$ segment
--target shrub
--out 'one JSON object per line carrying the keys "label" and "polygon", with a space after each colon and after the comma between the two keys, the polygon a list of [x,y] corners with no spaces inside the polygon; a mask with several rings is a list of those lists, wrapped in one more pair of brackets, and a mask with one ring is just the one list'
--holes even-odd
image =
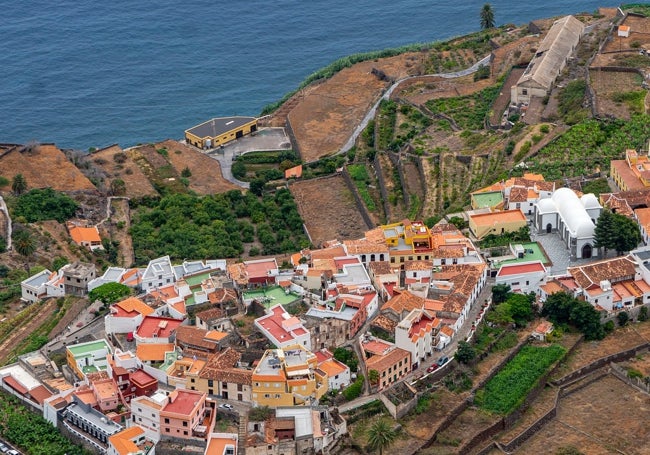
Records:
{"label": "shrub", "polygon": [[14,215],[24,217],[26,221],[31,223],[44,220],[49,220],[53,219],[62,223],[73,216],[78,208],[78,204],[72,199],[66,195],[56,191],[51,188],[34,189],[20,196],[14,210]]}
{"label": "shrub", "polygon": [[548,134],[550,130],[550,128],[548,124],[542,124],[539,129],[541,133],[546,134]]}
{"label": "shrub", "polygon": [[346,400],[350,401],[360,396],[363,390],[364,377],[363,375],[359,375],[353,384],[344,389],[342,393]]}

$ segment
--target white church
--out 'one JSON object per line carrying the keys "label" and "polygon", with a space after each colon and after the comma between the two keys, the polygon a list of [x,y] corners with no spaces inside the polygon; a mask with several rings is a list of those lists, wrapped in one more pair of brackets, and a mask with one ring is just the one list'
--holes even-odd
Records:
{"label": "white church", "polygon": [[594,239],[595,225],[603,209],[594,194],[586,194],[579,198],[574,191],[568,188],[561,188],[556,190],[550,198],[539,200],[535,206],[534,219],[534,224],[539,234],[545,234],[558,233],[569,250],[573,259],[598,257],[598,251],[594,246]]}

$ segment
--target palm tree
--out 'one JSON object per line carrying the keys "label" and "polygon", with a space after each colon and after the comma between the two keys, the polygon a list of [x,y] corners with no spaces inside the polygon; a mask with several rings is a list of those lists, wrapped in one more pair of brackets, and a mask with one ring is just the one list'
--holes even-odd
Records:
{"label": "palm tree", "polygon": [[393,444],[397,437],[397,433],[389,421],[385,418],[381,418],[373,423],[367,431],[368,441],[368,445],[371,450],[378,450],[379,455],[382,455],[383,450]]}
{"label": "palm tree", "polygon": [[25,230],[20,230],[15,232],[13,236],[13,247],[20,255],[25,257],[27,261],[26,264],[26,269],[29,270],[29,263],[28,259],[35,251],[37,247],[36,242],[29,231]]}
{"label": "palm tree", "polygon": [[13,179],[12,186],[12,190],[16,196],[18,196],[24,192],[27,188],[27,184],[26,180],[22,174],[16,174]]}
{"label": "palm tree", "polygon": [[494,13],[490,3],[485,3],[482,8],[480,14],[480,24],[482,29],[487,29],[495,27]]}

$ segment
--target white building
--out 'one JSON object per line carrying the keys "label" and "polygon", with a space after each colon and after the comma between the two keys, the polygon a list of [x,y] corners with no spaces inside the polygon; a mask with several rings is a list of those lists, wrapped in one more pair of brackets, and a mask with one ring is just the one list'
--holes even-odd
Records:
{"label": "white building", "polygon": [[32,303],[50,297],[61,297],[65,295],[63,279],[61,272],[51,272],[46,269],[26,279],[21,282],[21,300],[25,302]]}
{"label": "white building", "polygon": [[163,287],[175,282],[177,278],[174,272],[174,269],[171,263],[169,256],[164,256],[150,261],[142,276],[142,281],[141,286],[143,291],[149,291],[153,289]]}
{"label": "white building", "polygon": [[443,322],[422,309],[414,309],[395,327],[395,342],[396,346],[411,353],[412,366],[415,367],[428,356],[432,355],[439,341],[438,333]]}
{"label": "white building", "polygon": [[287,313],[282,306],[279,304],[270,308],[268,314],[256,319],[254,324],[267,338],[272,343],[278,348],[284,348],[293,345],[299,344],[311,351],[311,340],[309,331],[303,325],[300,319]]}
{"label": "white building", "polygon": [[598,256],[598,252],[594,247],[594,239],[595,225],[603,208],[593,194],[586,194],[579,198],[570,188],[561,188],[556,190],[550,199],[542,199],[536,204],[535,209],[534,223],[538,233],[543,234],[558,233],[569,250],[572,258],[589,258]]}
{"label": "white building", "polygon": [[160,410],[164,407],[168,400],[167,394],[159,390],[150,397],[142,396],[134,398],[131,402],[131,421],[127,422],[129,427],[138,426],[144,430],[146,438],[156,442],[160,441]]}
{"label": "white building", "polygon": [[513,292],[527,293],[536,291],[539,285],[547,275],[547,271],[543,264],[539,261],[533,261],[529,262],[525,262],[505,264],[500,267],[495,280],[495,284],[504,284],[509,286]]}

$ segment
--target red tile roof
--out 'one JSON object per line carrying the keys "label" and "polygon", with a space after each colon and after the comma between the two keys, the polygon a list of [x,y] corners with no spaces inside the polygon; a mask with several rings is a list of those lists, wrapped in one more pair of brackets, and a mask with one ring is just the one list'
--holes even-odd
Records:
{"label": "red tile roof", "polygon": [[502,266],[499,270],[497,276],[501,276],[518,275],[528,273],[540,272],[544,272],[545,270],[544,266],[538,262],[533,263],[525,264],[507,264]]}
{"label": "red tile roof", "polygon": [[150,316],[146,316],[143,320],[136,332],[139,337],[146,338],[154,338],[154,334],[158,338],[168,338],[171,334],[175,332],[177,328],[181,326],[183,321],[171,318],[158,317]]}
{"label": "red tile roof", "polygon": [[202,399],[206,396],[205,392],[194,391],[190,390],[176,389],[169,394],[169,401],[162,410],[161,413],[173,413],[185,416],[190,416],[193,410]]}

